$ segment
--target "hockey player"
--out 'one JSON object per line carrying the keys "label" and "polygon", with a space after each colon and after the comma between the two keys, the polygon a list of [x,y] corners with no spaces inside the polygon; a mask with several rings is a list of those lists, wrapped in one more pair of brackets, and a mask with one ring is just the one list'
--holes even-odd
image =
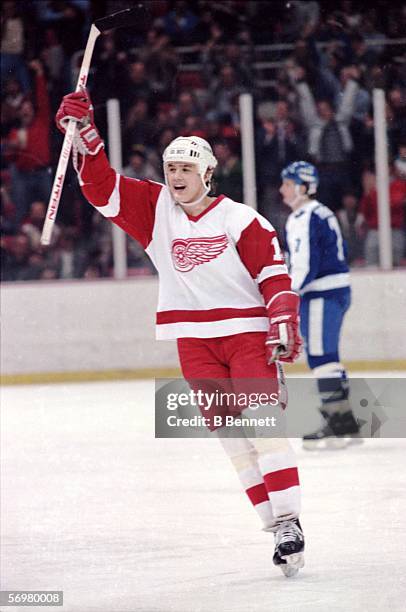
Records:
{"label": "hockey player", "polygon": [[332,211],[314,198],[318,185],[318,172],[312,164],[302,161],[289,164],[281,173],[282,183],[280,190],[283,200],[292,210],[286,224],[286,241],[289,254],[292,288],[301,295],[300,318],[300,327],[305,346],[308,364],[316,378],[321,401],[322,426],[315,432],[304,436],[303,445],[305,449],[340,448],[355,440],[359,440],[359,428],[349,404],[349,391],[346,371],[339,358],[339,340],[343,319],[351,300],[351,292],[345,246],[337,219]]}
{"label": "hockey player", "polygon": [[[118,175],[110,166],[104,151],[104,144],[94,124],[92,104],[85,90],[64,97],[56,116],[57,127],[64,132],[70,118],[77,122],[73,151],[73,159],[83,194],[98,211],[142,244],[158,271],[160,283],[157,319],[157,340],[176,339],[182,372],[186,380],[207,379],[277,379],[276,360],[291,362],[298,356],[301,342],[298,330],[299,297],[291,288],[291,283],[273,226],[250,207],[233,201],[225,196],[209,197],[212,174],[217,162],[208,143],[199,137],[178,137],[165,149],[163,156],[165,185],[148,180],[142,181]],[[224,438],[220,432],[219,437],[237,472],[249,498],[263,522],[264,529],[275,533],[276,545],[273,562],[288,576],[294,575],[303,564],[304,538],[298,518],[300,507],[300,490],[296,458],[287,439]]]}

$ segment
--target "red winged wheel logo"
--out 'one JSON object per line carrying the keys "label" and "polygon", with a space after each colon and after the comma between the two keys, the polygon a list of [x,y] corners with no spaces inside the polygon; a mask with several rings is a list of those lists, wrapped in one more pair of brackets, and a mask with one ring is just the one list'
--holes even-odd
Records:
{"label": "red winged wheel logo", "polygon": [[225,251],[228,245],[228,240],[226,234],[204,238],[198,238],[176,239],[172,242],[172,257],[175,269],[182,272],[187,272],[191,270],[196,266],[210,261],[216,258]]}

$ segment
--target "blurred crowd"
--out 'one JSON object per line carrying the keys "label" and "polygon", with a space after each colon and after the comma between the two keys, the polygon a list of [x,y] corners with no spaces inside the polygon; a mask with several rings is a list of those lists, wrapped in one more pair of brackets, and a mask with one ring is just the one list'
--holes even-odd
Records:
{"label": "blurred crowd", "polygon": [[[258,210],[274,224],[283,243],[283,228],[289,210],[282,204],[279,191],[281,169],[293,160],[304,159],[315,163],[320,173],[319,199],[337,213],[348,247],[351,266],[378,265],[377,196],[374,157],[372,91],[376,86],[385,89],[390,171],[390,201],[394,265],[405,265],[406,147],[406,62],[403,44],[398,44],[406,29],[406,5],[376,1],[371,7],[355,0],[274,2],[235,0],[186,2],[179,0],[148,0],[146,15],[137,26],[104,33],[97,42],[88,86],[94,103],[96,122],[103,136],[107,136],[106,101],[113,97],[120,100],[124,173],[129,176],[163,181],[161,155],[168,143],[178,135],[198,135],[210,140],[219,163],[215,173],[215,193],[225,193],[239,202],[243,199],[239,103],[240,93],[249,92],[254,95]],[[74,89],[91,21],[135,4],[124,0],[27,0],[23,2],[4,0],[1,9],[2,36],[1,47],[2,111],[1,146],[1,239],[3,280],[65,279],[111,277],[113,262],[110,224],[84,202],[71,166],[67,176],[51,247],[41,247],[40,236],[62,140],[52,121],[62,96]],[[155,271],[137,242],[127,241],[129,274],[152,275]]]}

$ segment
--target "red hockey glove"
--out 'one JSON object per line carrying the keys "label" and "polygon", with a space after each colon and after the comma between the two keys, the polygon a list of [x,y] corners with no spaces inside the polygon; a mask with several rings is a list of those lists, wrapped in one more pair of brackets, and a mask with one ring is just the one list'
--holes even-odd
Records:
{"label": "red hockey glove", "polygon": [[94,119],[93,106],[86,88],[81,90],[64,96],[57,112],[56,117],[56,125],[61,132],[65,133],[69,122],[71,119],[77,121],[79,129],[89,124],[94,124]]}
{"label": "red hockey glove", "polygon": [[270,320],[270,328],[265,342],[266,346],[267,359],[268,365],[278,360],[290,363],[296,360],[300,353],[302,342],[299,333],[299,312],[300,298],[296,293],[286,291],[278,294],[272,299],[268,307],[268,311]]}
{"label": "red hockey glove", "polygon": [[64,97],[58,110],[56,116],[56,125],[61,132],[65,133],[70,120],[77,121],[77,128],[74,139],[74,146],[79,153],[83,155],[95,155],[105,146],[100,136],[94,123],[94,117],[93,106],[87,91],[84,87],[81,91],[72,93]]}

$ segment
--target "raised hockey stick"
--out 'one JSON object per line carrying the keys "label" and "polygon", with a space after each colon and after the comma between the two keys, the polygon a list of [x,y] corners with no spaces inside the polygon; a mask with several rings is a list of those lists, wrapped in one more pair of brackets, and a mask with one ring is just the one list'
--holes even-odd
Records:
{"label": "raised hockey stick", "polygon": [[[89,71],[94,48],[98,36],[104,31],[118,28],[131,26],[135,22],[141,25],[145,22],[146,12],[145,5],[141,3],[133,7],[96,20],[92,25],[89,34],[80,70],[76,87],[76,91],[86,86]],[[76,121],[70,120],[64,138],[50,197],[41,237],[41,244],[46,246],[50,244],[53,229],[60,201],[68,163],[72,147]]]}

